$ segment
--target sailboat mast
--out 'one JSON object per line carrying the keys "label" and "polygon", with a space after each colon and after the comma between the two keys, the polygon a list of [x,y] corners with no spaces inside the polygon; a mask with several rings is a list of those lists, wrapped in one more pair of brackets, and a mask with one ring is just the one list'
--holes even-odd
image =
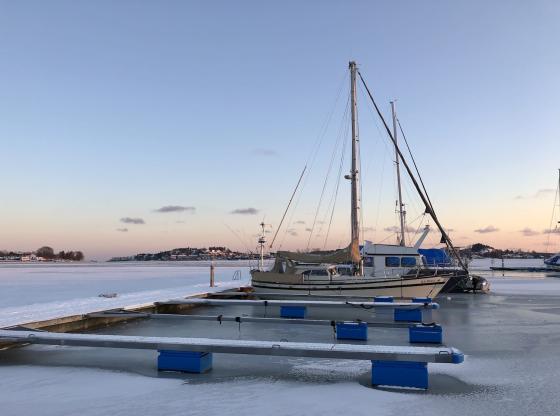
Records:
{"label": "sailboat mast", "polygon": [[393,133],[395,145],[395,155],[396,175],[397,179],[398,199],[398,210],[400,222],[400,233],[399,242],[398,242],[400,246],[405,246],[405,213],[402,200],[401,175],[400,177],[400,165],[398,152],[397,129],[397,120],[395,106],[395,101],[391,101],[390,104],[391,104],[393,127]]}
{"label": "sailboat mast", "polygon": [[349,62],[351,86],[350,92],[351,94],[351,115],[352,147],[352,154],[351,171],[349,177],[351,181],[351,244],[352,248],[355,252],[359,250],[360,235],[359,214],[359,203],[360,199],[359,194],[359,180],[360,180],[358,168],[359,148],[359,141],[357,123],[357,105],[356,82],[356,75],[357,69],[355,61]]}

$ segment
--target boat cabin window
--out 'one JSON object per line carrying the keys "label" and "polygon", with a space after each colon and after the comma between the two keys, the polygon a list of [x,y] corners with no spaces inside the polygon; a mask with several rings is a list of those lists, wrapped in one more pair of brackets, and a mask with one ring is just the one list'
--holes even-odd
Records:
{"label": "boat cabin window", "polygon": [[388,267],[400,267],[400,258],[398,257],[385,257],[385,266]]}
{"label": "boat cabin window", "polygon": [[352,276],[352,269],[349,267],[338,267],[337,270],[338,274],[344,276]]}
{"label": "boat cabin window", "polygon": [[374,257],[372,256],[368,256],[364,257],[364,267],[374,267]]}
{"label": "boat cabin window", "polygon": [[323,269],[318,269],[320,270],[307,270],[302,273],[303,275],[310,276],[329,276],[329,274],[327,270]]}
{"label": "boat cabin window", "polygon": [[404,267],[412,267],[416,266],[416,258],[414,257],[402,257],[401,260],[401,266]]}

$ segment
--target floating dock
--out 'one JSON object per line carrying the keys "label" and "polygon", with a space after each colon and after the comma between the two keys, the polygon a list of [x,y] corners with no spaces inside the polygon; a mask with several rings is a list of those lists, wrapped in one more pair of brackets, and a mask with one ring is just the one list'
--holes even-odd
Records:
{"label": "floating dock", "polygon": [[425,362],[458,364],[462,362],[464,358],[462,353],[457,349],[448,347],[420,347],[398,346],[341,344],[323,343],[283,342],[248,340],[237,340],[198,338],[157,337],[87,334],[54,333],[38,331],[0,330],[0,340],[17,343],[88,347],[141,349],[185,351],[261,355],[308,357],[338,359],[377,360]]}
{"label": "floating dock", "polygon": [[[159,371],[178,371],[200,373],[212,369],[213,353],[361,360],[372,361],[372,385],[386,385],[400,387],[428,388],[428,363],[440,363],[457,364],[463,362],[463,354],[457,349],[442,345],[442,328],[432,322],[423,324],[425,313],[431,320],[431,311],[440,307],[429,298],[416,298],[409,302],[394,302],[394,298],[384,297],[368,301],[296,299],[247,299],[247,288],[240,288],[235,291],[221,292],[218,299],[212,297],[214,293],[197,293],[188,298],[155,301],[129,307],[94,311],[84,314],[58,317],[54,319],[24,323],[0,329],[0,348],[14,348],[32,344],[83,347],[141,349],[157,350],[159,354],[157,364]],[[332,327],[334,340],[326,343],[202,338],[186,337],[140,336],[73,333],[135,319],[152,319],[225,322],[261,324],[306,325]],[[387,322],[355,320],[306,319],[308,307],[323,310],[357,309],[361,312],[378,309],[393,313],[394,322]],[[364,342],[368,340],[368,328],[385,328],[408,329],[410,343],[424,343],[439,344],[435,346],[370,345]],[[203,306],[231,307],[235,306],[264,307],[264,317],[240,315],[197,315],[181,313]],[[281,317],[266,316],[268,307],[274,307]]]}

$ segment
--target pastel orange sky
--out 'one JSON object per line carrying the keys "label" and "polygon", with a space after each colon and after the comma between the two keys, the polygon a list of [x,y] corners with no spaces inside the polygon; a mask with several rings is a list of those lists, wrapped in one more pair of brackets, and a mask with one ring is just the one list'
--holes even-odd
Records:
{"label": "pastel orange sky", "polygon": [[[347,61],[356,59],[386,118],[390,117],[389,101],[396,99],[398,114],[440,219],[458,246],[479,242],[498,247],[544,251],[558,183],[560,128],[560,54],[554,52],[560,43],[560,3],[551,1],[473,2],[354,2],[352,7],[336,1],[315,2],[243,3],[172,2],[166,8],[155,2],[141,2],[133,8],[128,2],[69,2],[58,8],[39,1],[31,8],[17,2],[4,3],[0,17],[0,48],[4,60],[0,68],[0,178],[0,249],[29,251],[48,244],[56,250],[82,250],[89,260],[189,246],[225,245],[242,251],[255,249],[260,220],[277,227],[302,168],[309,162],[309,175],[280,234],[283,248],[306,248],[312,220],[329,220],[329,204],[341,177],[348,172],[348,147],[339,176],[338,172],[343,145],[349,138],[345,113],[348,92]],[[393,151],[361,88],[358,92],[365,238],[394,243],[394,234],[383,230],[396,225]],[[348,182],[341,180],[327,247],[343,246],[349,237]],[[422,205],[406,179],[404,197],[410,227],[421,227]],[[328,224],[315,227],[310,247],[323,247]],[[317,206],[331,160],[335,160],[319,212]],[[435,230],[426,245],[437,245],[440,236]],[[560,250],[558,234],[553,234],[551,250]]]}

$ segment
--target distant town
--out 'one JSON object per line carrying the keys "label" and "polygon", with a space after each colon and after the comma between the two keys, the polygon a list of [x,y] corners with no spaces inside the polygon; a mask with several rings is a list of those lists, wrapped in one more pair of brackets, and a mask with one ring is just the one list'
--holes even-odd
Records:
{"label": "distant town", "polygon": [[0,261],[5,262],[57,262],[80,261],[84,260],[84,254],[80,251],[60,251],[55,253],[54,249],[48,246],[43,246],[35,251],[29,252],[25,252],[0,250]]}
{"label": "distant town", "polygon": [[[109,260],[111,262],[136,261],[182,261],[189,260],[193,261],[214,260],[251,260],[260,258],[258,253],[244,253],[230,250],[230,248],[219,246],[204,248],[176,248],[168,251],[164,251],[156,253],[142,253],[125,257],[114,257]],[[267,253],[264,258],[272,258]]]}
{"label": "distant town", "polygon": [[526,251],[519,249],[515,250],[509,249],[504,250],[495,248],[481,243],[477,243],[470,246],[468,246],[459,250],[461,256],[474,259],[479,258],[513,258],[522,259],[543,258],[548,257],[551,253],[531,251]]}
{"label": "distant town", "polygon": [[[192,261],[225,260],[254,260],[259,258],[259,254],[234,251],[222,246],[214,246],[206,248],[177,248],[156,253],[141,253],[129,256],[111,258],[108,262],[143,261],[183,261],[188,260]],[[18,251],[0,250],[0,262],[76,262],[84,260],[84,255],[82,251],[60,251],[56,253],[54,249],[48,246],[44,246],[34,251]],[[459,249],[460,256],[473,259],[480,258],[546,258],[550,253],[509,249],[501,250],[481,243],[478,243]],[[273,254],[265,254],[266,259],[274,258]]]}

